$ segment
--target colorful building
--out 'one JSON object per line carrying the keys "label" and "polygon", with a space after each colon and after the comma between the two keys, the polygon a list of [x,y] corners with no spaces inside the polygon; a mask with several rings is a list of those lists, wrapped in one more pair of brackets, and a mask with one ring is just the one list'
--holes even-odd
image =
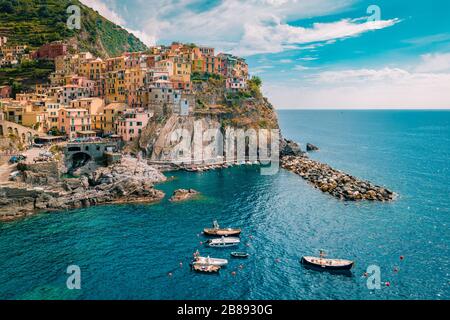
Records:
{"label": "colorful building", "polygon": [[58,123],[59,123],[58,127],[61,132],[67,135],[69,139],[73,139],[78,137],[78,133],[82,133],[87,131],[91,131],[91,117],[87,109],[66,108],[62,108],[59,110]]}
{"label": "colorful building", "polygon": [[125,111],[117,120],[117,132],[122,138],[122,140],[127,142],[132,141],[139,137],[143,130],[147,125],[151,117],[150,113],[146,112],[142,109],[131,109]]}
{"label": "colorful building", "polygon": [[91,89],[87,87],[83,87],[76,85],[66,85],[59,89],[57,102],[63,105],[69,105],[72,100],[76,100],[77,99],[90,97]]}
{"label": "colorful building", "polygon": [[35,59],[46,59],[53,60],[57,57],[60,56],[64,56],[67,54],[68,50],[67,45],[63,43],[50,43],[44,45],[35,52],[34,53],[32,57]]}

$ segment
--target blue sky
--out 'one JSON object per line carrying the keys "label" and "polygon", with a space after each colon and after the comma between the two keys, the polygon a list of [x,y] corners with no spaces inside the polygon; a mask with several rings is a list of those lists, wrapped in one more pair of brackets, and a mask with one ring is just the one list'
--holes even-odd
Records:
{"label": "blue sky", "polygon": [[[260,76],[263,80],[265,93],[277,108],[450,108],[450,1],[444,0],[423,1],[409,0],[212,0],[81,0],[109,19],[127,28],[149,45],[156,44],[167,44],[173,41],[193,42],[201,45],[214,46],[220,51],[229,52],[246,57],[252,74]],[[370,19],[374,11],[367,11],[371,5],[377,5],[380,13],[379,19]]]}

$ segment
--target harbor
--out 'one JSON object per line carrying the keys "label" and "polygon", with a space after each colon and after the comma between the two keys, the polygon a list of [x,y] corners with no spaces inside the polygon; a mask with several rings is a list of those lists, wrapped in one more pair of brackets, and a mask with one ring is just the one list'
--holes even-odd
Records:
{"label": "harbor", "polygon": [[[411,144],[420,148],[413,153],[400,135],[383,134],[383,125],[376,131],[377,139],[365,134],[363,140],[371,142],[371,148],[364,153],[351,135],[332,135],[326,130],[322,136],[303,128],[298,135],[290,129],[289,120],[294,119],[297,113],[279,114],[285,131],[297,141],[312,141],[322,149],[319,153],[311,154],[310,158],[389,186],[402,195],[396,202],[341,201],[312,187],[297,175],[283,169],[274,176],[261,176],[259,166],[240,166],[198,173],[179,171],[167,173],[168,181],[154,186],[167,196],[154,204],[105,205],[48,214],[44,213],[1,225],[0,253],[5,259],[0,263],[4,271],[0,276],[0,297],[10,299],[38,298],[43,299],[195,299],[348,299],[445,299],[448,295],[448,288],[445,282],[448,245],[448,199],[443,192],[447,183],[443,154],[433,147],[425,143],[428,139],[420,135]],[[351,276],[308,269],[300,263],[302,257],[319,257],[319,249],[325,249],[328,258],[355,261]],[[205,228],[211,229],[215,219],[223,229],[241,229],[240,244],[226,249],[207,247],[206,241],[213,238],[202,234]],[[217,273],[194,272],[189,266],[197,249],[201,256],[228,260],[228,264]],[[83,280],[83,291],[69,291],[65,289],[67,266],[75,263],[81,267]],[[371,265],[380,266],[382,286],[380,290],[368,290],[365,274]],[[178,202],[169,202],[170,196],[179,189],[193,189],[201,193],[201,198]],[[368,113],[353,112],[352,123],[364,122]],[[314,124],[314,113],[300,112],[298,116]],[[415,167],[428,171],[430,175],[410,175]],[[248,258],[234,258],[232,252],[248,253]],[[424,114],[417,120],[417,127],[422,126],[425,118]],[[431,175],[438,167],[444,175]],[[425,155],[431,153],[430,157],[417,158],[417,154]],[[436,263],[422,259],[426,255]],[[329,127],[333,133],[340,128]],[[436,117],[442,118],[442,114],[432,113]]]}

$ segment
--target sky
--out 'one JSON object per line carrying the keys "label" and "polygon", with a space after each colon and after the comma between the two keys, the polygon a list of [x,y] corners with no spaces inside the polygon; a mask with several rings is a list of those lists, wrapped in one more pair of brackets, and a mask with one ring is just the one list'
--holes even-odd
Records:
{"label": "sky", "polygon": [[215,47],[218,52],[232,53],[246,58],[252,75],[259,76],[263,81],[263,91],[277,109],[424,109],[450,109],[450,1],[446,0],[257,0],[80,0],[85,4],[100,12],[103,16],[127,29],[148,45],[167,44],[177,41]]}

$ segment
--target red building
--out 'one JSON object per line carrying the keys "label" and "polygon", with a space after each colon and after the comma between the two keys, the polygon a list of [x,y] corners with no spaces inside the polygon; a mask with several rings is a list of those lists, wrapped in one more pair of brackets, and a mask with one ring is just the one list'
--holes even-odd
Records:
{"label": "red building", "polygon": [[45,59],[54,60],[56,57],[66,55],[67,53],[67,45],[62,43],[52,43],[44,45],[40,48],[33,54],[33,58],[36,59]]}

